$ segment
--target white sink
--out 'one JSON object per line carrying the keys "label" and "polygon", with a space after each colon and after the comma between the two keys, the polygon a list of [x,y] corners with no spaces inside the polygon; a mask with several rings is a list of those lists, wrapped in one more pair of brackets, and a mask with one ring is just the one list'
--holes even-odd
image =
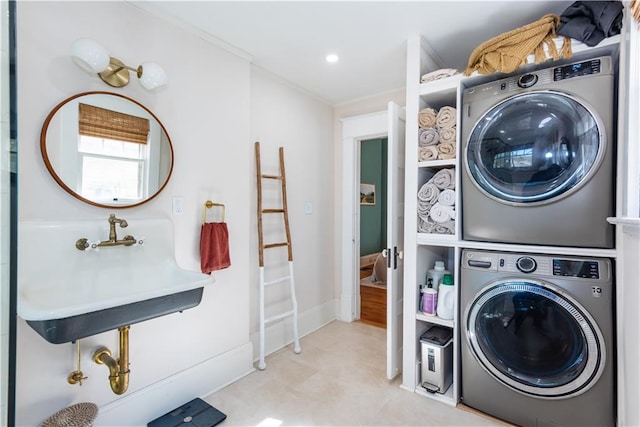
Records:
{"label": "white sink", "polygon": [[167,218],[140,219],[128,218],[123,214],[118,214],[128,221],[128,228],[115,227],[120,241],[125,235],[132,235],[139,243],[132,246],[117,246],[83,250],[76,249],[76,240],[86,237],[91,243],[109,239],[109,225],[106,218],[99,220],[50,221],[23,221],[19,223],[18,272],[18,315],[49,342],[62,343],[197,306],[201,299],[204,285],[214,282],[212,276],[182,269],[175,262],[173,223]]}

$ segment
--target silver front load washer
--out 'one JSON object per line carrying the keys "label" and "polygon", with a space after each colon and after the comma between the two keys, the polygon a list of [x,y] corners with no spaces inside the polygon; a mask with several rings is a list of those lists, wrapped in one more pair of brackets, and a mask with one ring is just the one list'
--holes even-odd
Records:
{"label": "silver front load washer", "polygon": [[462,232],[464,240],[557,246],[613,248],[615,230],[605,219],[614,215],[614,70],[612,57],[600,57],[590,60],[538,70],[465,89],[462,98],[462,140],[465,145],[462,151]]}
{"label": "silver front load washer", "polygon": [[540,255],[472,250],[463,250],[461,264],[461,400],[468,406],[521,426],[615,426],[614,347],[614,289],[611,260],[601,258],[584,258],[560,255]]}

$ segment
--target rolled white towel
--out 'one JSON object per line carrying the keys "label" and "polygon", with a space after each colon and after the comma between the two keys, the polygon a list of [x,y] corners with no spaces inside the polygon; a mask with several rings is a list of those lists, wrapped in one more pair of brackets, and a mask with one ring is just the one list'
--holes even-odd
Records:
{"label": "rolled white towel", "polygon": [[423,128],[424,127],[433,127],[436,125],[436,121],[437,111],[432,108],[426,108],[419,111],[418,118],[419,127]]}
{"label": "rolled white towel", "polygon": [[430,233],[439,234],[455,234],[455,222],[454,220],[450,220],[443,223],[437,223],[433,224],[430,228]]}
{"label": "rolled white towel", "polygon": [[422,185],[417,195],[419,202],[425,203],[431,205],[437,202],[440,193],[440,189],[432,182],[430,181]]}
{"label": "rolled white towel", "polygon": [[445,169],[447,168],[439,170],[431,179],[430,182],[433,182],[438,188],[442,190],[447,189],[455,189],[455,176],[454,169]]}
{"label": "rolled white towel", "polygon": [[458,69],[444,68],[422,75],[421,79],[421,83],[426,83],[432,81],[450,77],[459,74]]}
{"label": "rolled white towel", "polygon": [[457,113],[455,107],[445,106],[440,109],[436,117],[436,123],[438,127],[443,128],[451,128],[456,126],[457,120]]}
{"label": "rolled white towel", "polygon": [[442,234],[448,234],[452,235],[455,234],[455,221],[451,220],[443,223],[436,223],[429,219],[419,218],[418,219],[417,230],[419,233]]}
{"label": "rolled white towel", "polygon": [[438,153],[437,158],[441,160],[454,159],[456,156],[456,148],[455,143],[441,143],[436,146]]}
{"label": "rolled white towel", "polygon": [[424,218],[419,216],[418,218],[417,231],[423,233],[430,233],[432,228],[433,228],[434,223],[427,218]]}
{"label": "rolled white towel", "polygon": [[439,203],[435,203],[431,208],[429,212],[430,218],[436,223],[444,223],[453,219],[455,219],[455,210],[450,206],[446,206]]}
{"label": "rolled white towel", "polygon": [[455,205],[456,195],[455,191],[451,189],[444,189],[446,190],[442,190],[438,196],[438,201],[441,205],[448,206],[453,206]]}
{"label": "rolled white towel", "polygon": [[455,144],[456,140],[456,131],[457,127],[455,125],[454,127],[448,128],[438,128],[439,138],[440,142],[443,143],[451,143]]}
{"label": "rolled white towel", "polygon": [[431,146],[419,147],[419,161],[423,161],[436,160],[438,157],[438,150],[436,146],[430,145]]}
{"label": "rolled white towel", "polygon": [[426,203],[422,202],[418,202],[417,207],[417,213],[419,217],[425,219],[426,221],[429,217],[429,212],[433,204]]}
{"label": "rolled white towel", "polygon": [[439,135],[436,128],[430,127],[425,128],[419,128],[419,146],[423,147],[428,146],[435,146],[439,141]]}

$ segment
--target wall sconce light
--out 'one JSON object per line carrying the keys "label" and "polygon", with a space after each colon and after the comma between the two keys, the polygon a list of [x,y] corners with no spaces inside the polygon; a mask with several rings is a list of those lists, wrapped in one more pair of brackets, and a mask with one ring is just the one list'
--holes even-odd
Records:
{"label": "wall sconce light", "polygon": [[165,72],[158,64],[150,62],[146,62],[136,68],[129,67],[118,59],[111,57],[105,48],[94,40],[87,38],[82,38],[75,41],[72,45],[72,57],[75,63],[81,68],[88,72],[97,73],[100,78],[106,83],[114,87],[121,87],[125,86],[129,83],[130,75],[130,71],[135,72],[142,86],[146,89],[151,90],[164,85],[169,81]]}

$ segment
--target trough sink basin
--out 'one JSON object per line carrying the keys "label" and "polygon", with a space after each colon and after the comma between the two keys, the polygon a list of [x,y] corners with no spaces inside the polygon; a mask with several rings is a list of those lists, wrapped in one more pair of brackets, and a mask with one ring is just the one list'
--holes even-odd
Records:
{"label": "trough sink basin", "polygon": [[128,234],[144,243],[131,246],[102,247],[83,251],[76,248],[75,243],[81,237],[93,242],[108,239],[109,227],[106,218],[101,220],[50,221],[23,221],[19,223],[18,272],[18,315],[47,341],[56,344],[68,342],[197,306],[201,301],[204,285],[214,282],[211,276],[180,268],[175,261],[173,223],[167,218],[127,219],[128,228],[117,228],[118,240]]}

